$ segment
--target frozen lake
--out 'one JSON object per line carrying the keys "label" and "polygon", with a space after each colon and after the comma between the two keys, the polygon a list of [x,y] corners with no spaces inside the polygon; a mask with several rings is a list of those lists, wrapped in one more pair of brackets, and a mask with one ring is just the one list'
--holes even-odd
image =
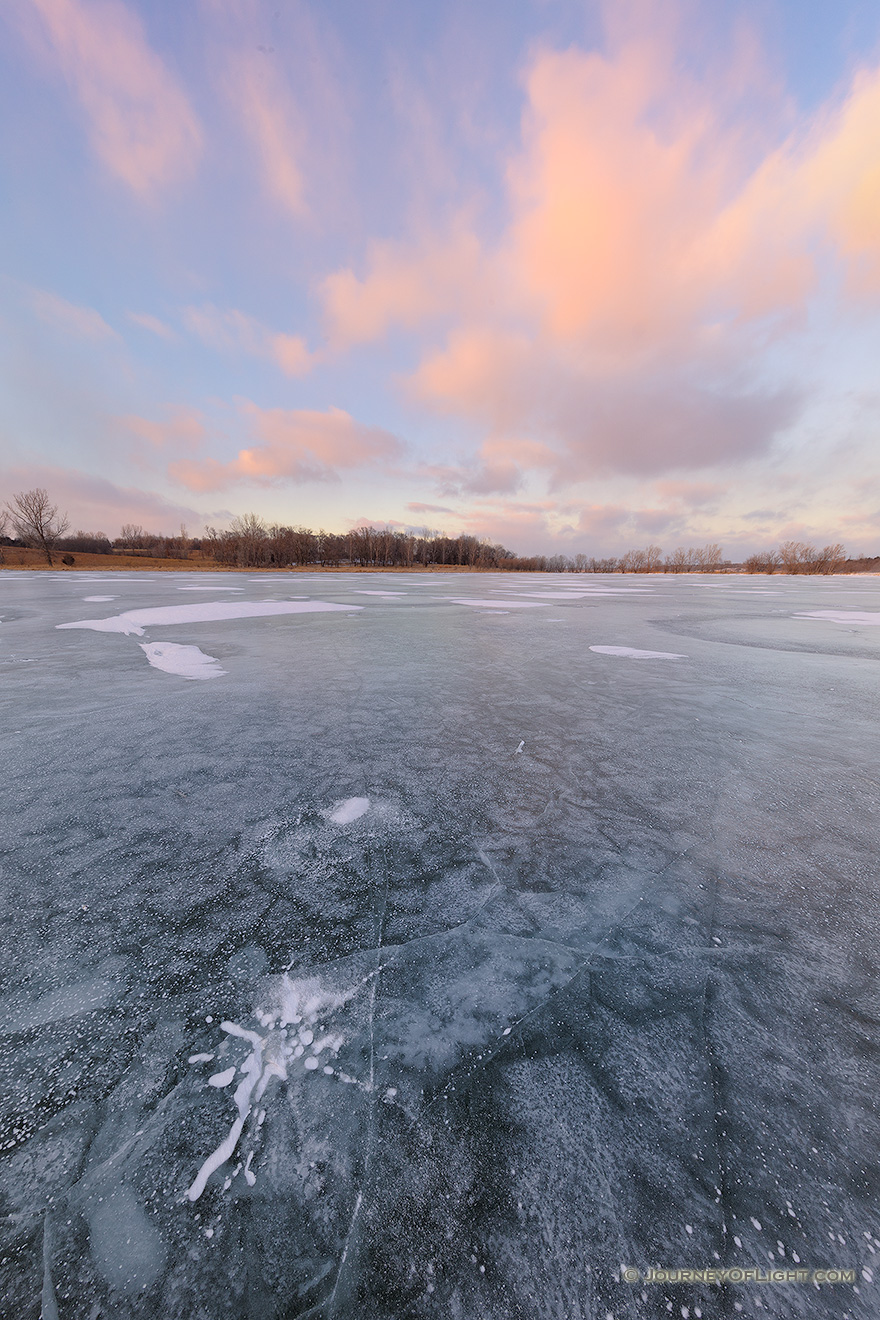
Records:
{"label": "frozen lake", "polygon": [[[362,1318],[625,1320],[637,1317],[876,1317],[880,1311],[878,759],[880,580],[685,576],[32,574],[0,572],[3,786],[0,1066],[0,1294],[15,1320]],[[855,1269],[854,1285],[627,1283],[620,1268]]]}

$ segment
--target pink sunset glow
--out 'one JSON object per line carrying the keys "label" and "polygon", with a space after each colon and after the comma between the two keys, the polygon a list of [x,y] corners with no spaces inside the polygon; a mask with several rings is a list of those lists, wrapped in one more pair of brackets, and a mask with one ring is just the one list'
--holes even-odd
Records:
{"label": "pink sunset glow", "polygon": [[[880,506],[873,357],[880,297],[880,71],[876,34],[849,48],[841,13],[838,45],[802,51],[800,67],[777,42],[789,12],[780,2],[775,37],[750,10],[734,21],[649,2],[568,14],[565,38],[535,11],[401,20],[301,6],[283,15],[257,0],[166,16],[124,0],[37,0],[5,8],[19,114],[48,149],[11,158],[43,219],[39,244],[22,223],[7,329],[18,361],[0,423],[5,471],[48,468],[142,488],[157,508],[193,507],[196,519],[215,515],[210,494],[273,519],[347,527],[368,501],[389,523],[411,524],[414,509],[435,509],[450,529],[520,536],[516,549],[606,549],[648,524],[745,548],[795,525],[819,539],[872,539]],[[468,60],[457,59],[451,34],[471,22]],[[51,166],[64,141],[77,170]],[[70,218],[51,244],[52,214]],[[508,62],[491,59],[502,33]]]}

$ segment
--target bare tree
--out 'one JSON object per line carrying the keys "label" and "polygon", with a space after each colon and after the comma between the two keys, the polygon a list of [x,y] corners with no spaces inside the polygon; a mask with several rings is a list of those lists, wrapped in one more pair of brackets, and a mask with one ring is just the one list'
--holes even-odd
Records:
{"label": "bare tree", "polygon": [[709,543],[702,547],[697,548],[689,552],[697,569],[702,571],[715,572],[720,566],[722,559],[722,547],[716,543]]}
{"label": "bare tree", "polygon": [[4,509],[0,508],[0,563],[3,563],[3,554],[2,539],[6,537],[9,520],[8,512]]}
{"label": "bare tree", "polygon": [[846,561],[846,550],[841,543],[824,546],[819,554],[820,564],[819,571],[825,574],[835,574],[841,571]]}
{"label": "bare tree", "polygon": [[16,493],[7,508],[16,536],[27,545],[44,550],[49,566],[53,563],[51,551],[70,525],[66,515],[59,515],[57,506],[51,504],[47,491],[41,487],[29,491]]}
{"label": "bare tree", "polygon": [[134,549],[143,548],[150,538],[148,534],[141,525],[127,523],[122,525],[117,544],[128,549]]}

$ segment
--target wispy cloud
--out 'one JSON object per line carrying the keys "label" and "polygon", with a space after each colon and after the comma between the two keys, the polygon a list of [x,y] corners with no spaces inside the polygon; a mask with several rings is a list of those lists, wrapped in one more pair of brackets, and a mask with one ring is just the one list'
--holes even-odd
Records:
{"label": "wispy cloud", "polygon": [[230,73],[230,90],[242,115],[244,124],[258,153],[264,185],[269,194],[292,216],[301,217],[306,213],[305,184],[301,161],[304,149],[304,134],[301,115],[284,80],[277,75],[273,63],[257,52],[236,58]]}
{"label": "wispy cloud", "polygon": [[182,318],[184,325],[204,343],[219,352],[231,354],[241,353],[271,360],[288,376],[301,376],[310,372],[318,357],[311,353],[302,337],[270,330],[253,317],[237,309],[219,309],[209,303],[199,307],[190,306],[183,309]]}
{"label": "wispy cloud", "polygon": [[72,303],[49,291],[36,289],[30,291],[30,301],[33,308],[43,322],[75,338],[96,341],[118,338],[117,332],[108,324],[98,311],[93,308]]}
{"label": "wispy cloud", "polygon": [[61,73],[75,95],[84,115],[93,149],[109,171],[140,196],[150,196],[192,170],[201,148],[201,130],[188,98],[162,60],[149,45],[140,17],[118,0],[31,0],[30,13],[21,10],[17,18],[45,59]]}
{"label": "wispy cloud", "polygon": [[406,506],[408,511],[416,513],[441,513],[454,514],[455,510],[447,506],[418,502],[409,502]]}
{"label": "wispy cloud", "polygon": [[199,448],[205,441],[208,435],[203,416],[200,411],[189,407],[179,406],[170,409],[166,420],[155,420],[132,414],[123,415],[118,420],[132,435],[155,451],[171,450],[188,452]]}
{"label": "wispy cloud", "polygon": [[159,318],[149,313],[141,313],[128,310],[126,314],[127,319],[132,323],[169,342],[175,341],[178,337],[172,328]]}

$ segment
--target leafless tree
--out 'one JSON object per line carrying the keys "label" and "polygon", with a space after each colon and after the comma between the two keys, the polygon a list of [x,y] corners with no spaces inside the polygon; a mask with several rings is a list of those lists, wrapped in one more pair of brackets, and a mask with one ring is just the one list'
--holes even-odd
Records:
{"label": "leafless tree", "polygon": [[47,491],[41,487],[30,491],[17,493],[6,507],[17,537],[27,545],[41,549],[45,553],[49,566],[53,564],[52,551],[57,541],[70,526],[66,515],[59,515],[57,506],[51,504]]}
{"label": "leafless tree", "polygon": [[689,552],[697,570],[712,572],[717,571],[722,561],[722,550],[720,544],[710,543]]}
{"label": "leafless tree", "polygon": [[843,544],[838,543],[831,545],[827,545],[817,552],[815,571],[819,573],[830,575],[841,571],[846,560],[846,552]]}
{"label": "leafless tree", "polygon": [[116,544],[128,549],[144,548],[148,542],[152,539],[141,525],[127,523],[122,525],[119,537]]}
{"label": "leafless tree", "polygon": [[690,552],[682,547],[677,547],[671,554],[667,555],[665,562],[665,567],[667,572],[679,573],[686,572],[690,566]]}

